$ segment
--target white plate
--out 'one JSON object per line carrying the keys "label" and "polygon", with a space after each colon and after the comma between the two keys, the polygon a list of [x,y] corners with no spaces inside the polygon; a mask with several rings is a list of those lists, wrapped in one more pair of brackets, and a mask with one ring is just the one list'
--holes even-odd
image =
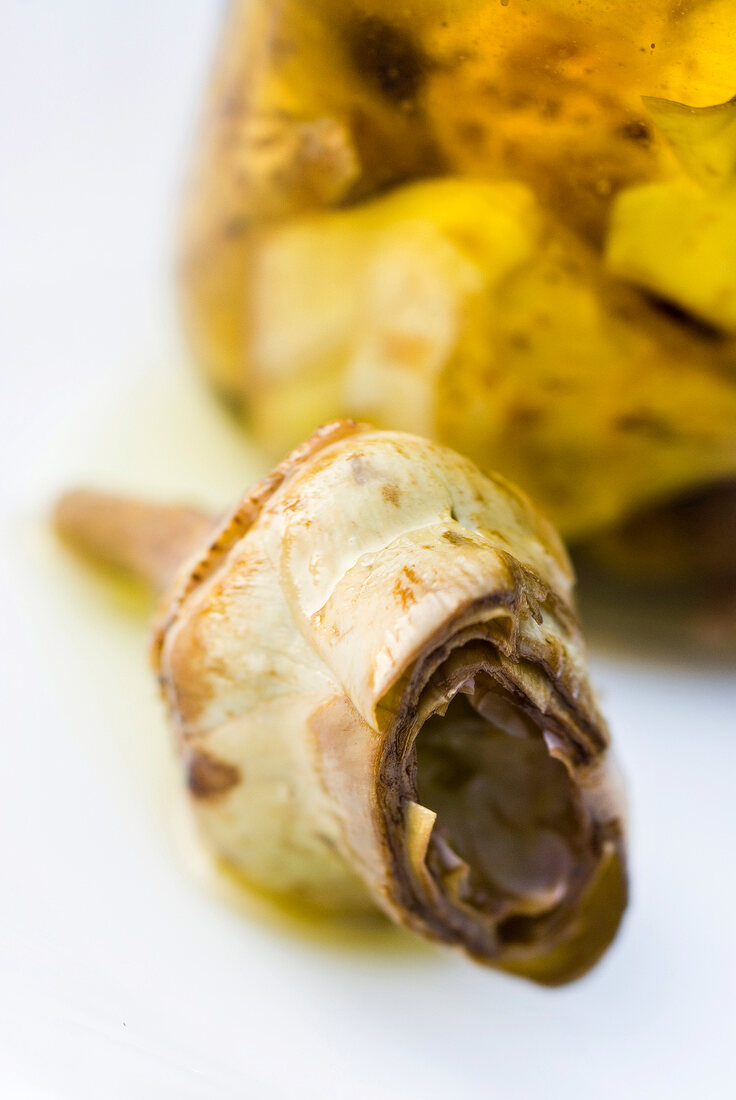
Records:
{"label": "white plate", "polygon": [[550,992],[483,970],[385,927],[309,927],[216,880],[179,814],[164,719],[144,654],[145,608],[121,588],[81,567],[57,546],[46,527],[45,510],[57,489],[80,481],[223,505],[261,470],[261,462],[190,374],[177,337],[164,266],[176,181],[219,7],[208,2],[37,3],[5,5],[0,65],[10,91],[0,102],[3,138],[1,218],[3,559],[0,626],[4,688],[0,829],[0,1093],[11,1097],[122,1098],[314,1097],[413,1098],[732,1097],[736,1092],[735,814],[736,686],[732,672],[610,644],[598,629],[593,671],[615,734],[632,799],[633,902],[617,944],[594,974],[571,988]]}

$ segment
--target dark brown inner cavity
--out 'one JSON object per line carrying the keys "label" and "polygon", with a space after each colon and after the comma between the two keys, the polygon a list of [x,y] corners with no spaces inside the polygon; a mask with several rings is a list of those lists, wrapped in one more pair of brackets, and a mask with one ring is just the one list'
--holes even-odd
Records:
{"label": "dark brown inner cavity", "polygon": [[[416,739],[416,786],[419,801],[437,814],[427,858],[428,867],[442,889],[459,903],[481,911],[496,920],[547,913],[564,899],[579,864],[585,842],[586,818],[565,765],[550,755],[539,726],[508,696],[497,689],[473,695],[456,694],[444,716],[430,716]],[[459,866],[457,857],[467,865],[467,872]]]}

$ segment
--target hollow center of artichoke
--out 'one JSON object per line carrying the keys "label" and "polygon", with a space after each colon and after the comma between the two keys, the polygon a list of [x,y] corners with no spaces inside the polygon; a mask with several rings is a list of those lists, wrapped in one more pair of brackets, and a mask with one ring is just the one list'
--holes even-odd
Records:
{"label": "hollow center of artichoke", "polygon": [[444,716],[435,715],[424,724],[416,741],[417,763],[417,793],[421,803],[437,814],[427,861],[431,873],[457,901],[501,918],[511,915],[533,916],[547,911],[563,900],[576,867],[583,830],[581,813],[568,772],[562,763],[550,756],[543,738],[531,719],[506,696],[494,691],[474,706],[466,695],[456,695]]}

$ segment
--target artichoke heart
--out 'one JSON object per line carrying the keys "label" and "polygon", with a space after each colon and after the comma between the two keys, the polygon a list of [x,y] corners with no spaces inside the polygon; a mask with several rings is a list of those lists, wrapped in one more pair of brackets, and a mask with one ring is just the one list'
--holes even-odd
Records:
{"label": "artichoke heart", "polygon": [[[341,421],[318,431],[258,486],[197,546],[187,522],[173,528],[193,542],[157,619],[153,656],[173,724],[194,814],[208,847],[252,882],[276,894],[337,911],[379,910],[428,939],[455,946],[478,961],[548,984],[570,981],[591,967],[615,935],[626,901],[625,842],[620,788],[610,761],[609,736],[587,677],[585,651],[572,600],[573,575],[561,542],[524,496],[499,477],[481,474],[468,460],[434,442]],[[76,495],[61,503],[60,529],[105,558],[125,559],[140,572],[146,542],[151,550],[154,580],[161,574],[151,517],[126,542],[108,504]]]}
{"label": "artichoke heart", "polygon": [[730,351],[681,323],[604,272],[594,250],[547,214],[524,184],[455,178],[412,183],[353,208],[303,215],[262,233],[251,257],[253,278],[247,359],[250,365],[251,424],[260,440],[283,449],[318,422],[348,410],[385,428],[396,427],[438,439],[507,474],[527,490],[568,538],[611,526],[634,509],[691,486],[736,473],[736,344]]}

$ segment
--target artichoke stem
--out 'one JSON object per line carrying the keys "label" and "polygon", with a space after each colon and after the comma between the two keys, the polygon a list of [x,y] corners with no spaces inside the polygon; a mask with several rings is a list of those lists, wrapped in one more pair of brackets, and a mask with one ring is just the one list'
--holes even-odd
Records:
{"label": "artichoke stem", "polygon": [[54,525],[61,538],[84,556],[128,573],[157,593],[165,591],[181,564],[203,543],[216,521],[211,515],[190,507],[155,504],[88,490],[76,490],[65,493],[57,503],[54,513]]}

